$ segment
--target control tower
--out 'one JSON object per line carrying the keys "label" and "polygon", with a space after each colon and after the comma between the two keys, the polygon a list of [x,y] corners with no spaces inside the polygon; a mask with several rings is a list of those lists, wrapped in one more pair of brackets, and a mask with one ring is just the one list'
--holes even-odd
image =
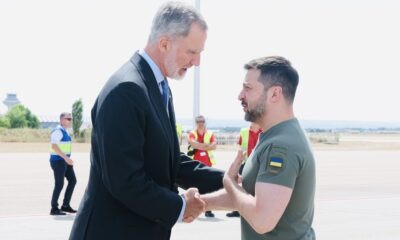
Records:
{"label": "control tower", "polygon": [[17,94],[15,93],[7,93],[6,98],[3,102],[8,108],[9,111],[13,106],[20,104],[20,102],[17,97]]}

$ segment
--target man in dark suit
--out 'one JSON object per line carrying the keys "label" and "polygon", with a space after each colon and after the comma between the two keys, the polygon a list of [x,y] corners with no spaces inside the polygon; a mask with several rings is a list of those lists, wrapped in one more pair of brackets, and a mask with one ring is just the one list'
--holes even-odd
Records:
{"label": "man in dark suit", "polygon": [[[178,221],[190,222],[205,210],[205,204],[198,196],[198,192],[203,193],[214,191],[222,187],[223,172],[207,167],[196,161],[192,160],[179,151],[178,139],[175,129],[175,118],[172,98],[166,77],[177,79],[183,78],[188,68],[200,64],[200,54],[203,49],[207,34],[207,25],[199,13],[191,7],[180,3],[167,3],[160,8],[154,19],[147,46],[138,52],[111,77],[102,90],[96,101],[91,114],[93,126],[90,175],[88,185],[71,232],[70,239],[121,239],[160,240],[169,239],[172,227]],[[188,190],[180,196],[177,190],[177,185]]]}

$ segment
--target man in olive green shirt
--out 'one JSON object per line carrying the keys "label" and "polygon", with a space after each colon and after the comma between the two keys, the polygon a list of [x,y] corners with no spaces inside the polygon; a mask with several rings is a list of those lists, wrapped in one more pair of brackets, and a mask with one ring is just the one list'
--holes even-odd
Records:
{"label": "man in olive green shirt", "polygon": [[201,196],[207,203],[207,209],[239,210],[241,217],[242,240],[279,239],[285,240],[296,239],[306,240],[316,238],[312,225],[314,209],[315,181],[315,162],[306,137],[293,113],[293,103],[298,83],[298,75],[296,70],[291,66],[290,62],[282,57],[266,57],[253,60],[245,65],[247,72],[239,98],[242,104],[246,120],[258,123],[262,128],[263,132],[254,151],[249,157],[243,170],[242,184],[240,184],[239,168],[243,158],[243,154],[239,153],[224,177],[224,190]]}

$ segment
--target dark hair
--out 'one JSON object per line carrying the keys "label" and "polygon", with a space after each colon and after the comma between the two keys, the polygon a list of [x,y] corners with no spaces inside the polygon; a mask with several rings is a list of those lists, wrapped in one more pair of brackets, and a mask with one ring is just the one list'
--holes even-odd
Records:
{"label": "dark hair", "polygon": [[201,120],[204,120],[205,122],[205,117],[201,115],[200,115],[196,117],[195,118],[195,122],[197,122]]}
{"label": "dark hair", "polygon": [[268,57],[264,57],[252,60],[243,66],[247,70],[255,69],[261,71],[260,76],[258,80],[264,85],[264,89],[266,90],[273,86],[280,86],[284,95],[285,99],[291,103],[293,103],[299,81],[299,77],[297,72],[291,65],[290,61],[282,57],[278,56],[272,56]]}

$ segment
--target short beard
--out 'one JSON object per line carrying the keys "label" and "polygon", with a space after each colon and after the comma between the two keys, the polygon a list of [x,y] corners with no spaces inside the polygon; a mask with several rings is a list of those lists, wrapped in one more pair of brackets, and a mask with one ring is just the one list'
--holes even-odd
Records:
{"label": "short beard", "polygon": [[173,51],[172,53],[166,56],[164,63],[166,67],[168,74],[169,72],[169,77],[176,80],[180,80],[184,78],[185,74],[181,75],[179,75],[179,71],[180,69],[176,66],[175,61],[176,63],[176,51]]}
{"label": "short beard", "polygon": [[265,91],[262,96],[260,98],[257,104],[254,109],[250,110],[249,108],[247,112],[245,112],[245,117],[244,117],[246,121],[253,122],[257,123],[265,114],[266,112],[265,108],[267,95]]}

